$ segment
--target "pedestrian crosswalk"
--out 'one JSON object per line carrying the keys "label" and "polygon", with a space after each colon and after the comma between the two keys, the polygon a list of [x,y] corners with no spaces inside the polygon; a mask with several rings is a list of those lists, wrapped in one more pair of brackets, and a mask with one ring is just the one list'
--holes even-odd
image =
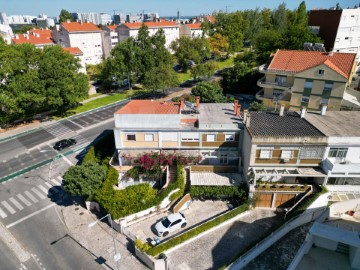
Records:
{"label": "pedestrian crosswalk", "polygon": [[51,183],[45,182],[32,188],[0,202],[0,218],[4,219],[37,203],[43,200],[48,197],[54,196],[58,194],[62,191],[62,180],[61,176],[59,176],[50,180]]}
{"label": "pedestrian crosswalk", "polygon": [[56,123],[55,125],[48,126],[44,128],[45,130],[51,134],[56,137],[59,137],[66,134],[75,132],[66,126],[60,123]]}

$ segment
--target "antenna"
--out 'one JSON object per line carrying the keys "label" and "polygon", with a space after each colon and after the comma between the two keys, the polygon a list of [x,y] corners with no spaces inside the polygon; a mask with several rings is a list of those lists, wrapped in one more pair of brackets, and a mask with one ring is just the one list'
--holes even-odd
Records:
{"label": "antenna", "polygon": [[141,10],[142,12],[142,22],[144,22],[144,12],[149,10]]}
{"label": "antenna", "polygon": [[112,10],[114,14],[112,15],[117,15],[115,13],[117,12],[115,11],[120,11],[122,10],[118,10],[114,9],[115,10]]}

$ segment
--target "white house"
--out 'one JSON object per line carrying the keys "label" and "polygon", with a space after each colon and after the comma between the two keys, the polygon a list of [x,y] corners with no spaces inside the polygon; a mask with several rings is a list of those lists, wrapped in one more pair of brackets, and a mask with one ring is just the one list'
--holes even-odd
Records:
{"label": "white house", "polygon": [[98,64],[102,61],[104,52],[103,51],[102,30],[92,23],[84,22],[64,22],[54,28],[52,34],[54,41],[58,44],[65,48],[70,47],[78,47],[83,53],[85,60],[85,64]]}
{"label": "white house", "polygon": [[[179,38],[179,26],[176,22],[164,21],[159,22],[147,22],[143,23],[148,27],[150,37],[153,36],[158,30],[162,29],[164,32],[166,40],[166,45],[165,43],[166,48],[170,51],[170,46],[171,42]],[[119,38],[119,42],[123,41],[131,37],[136,38],[140,29],[142,25],[141,21],[136,23],[124,23],[117,27]]]}
{"label": "white house", "polygon": [[327,111],[324,115],[307,113],[305,119],[309,122],[325,135],[328,139],[328,143],[321,166],[323,170],[327,175],[325,182],[329,191],[360,191],[360,111]]}
{"label": "white house", "polygon": [[194,38],[200,38],[203,36],[203,32],[201,26],[201,24],[197,23],[193,24],[181,24],[180,27],[180,37],[185,36],[185,37]]}
{"label": "white house", "polygon": [[86,74],[86,66],[84,57],[83,53],[79,48],[75,47],[71,47],[69,48],[63,48],[63,49],[73,55],[74,57],[79,59],[80,60],[80,64],[81,66],[78,72],[80,72]]}

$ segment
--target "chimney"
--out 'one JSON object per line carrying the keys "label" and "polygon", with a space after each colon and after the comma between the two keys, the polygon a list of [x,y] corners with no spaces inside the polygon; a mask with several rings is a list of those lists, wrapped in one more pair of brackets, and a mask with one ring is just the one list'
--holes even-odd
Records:
{"label": "chimney", "polygon": [[56,30],[59,31],[60,31],[60,25],[58,24],[56,24]]}
{"label": "chimney", "polygon": [[248,116],[248,111],[249,110],[245,109],[243,111],[243,121],[246,125],[247,122]]}
{"label": "chimney", "polygon": [[70,23],[70,19],[66,19],[68,20],[65,22]]}
{"label": "chimney", "polygon": [[301,112],[300,117],[303,118],[305,117],[306,112],[306,108],[301,108]]}
{"label": "chimney", "polygon": [[238,100],[234,100],[234,112],[236,115],[237,112]]}
{"label": "chimney", "polygon": [[15,39],[19,39],[19,35],[17,34],[15,34]]}
{"label": "chimney", "polygon": [[200,96],[196,96],[196,108],[199,109],[200,105]]}
{"label": "chimney", "polygon": [[239,117],[240,117],[241,107],[241,105],[237,105],[236,108],[236,116]]}
{"label": "chimney", "polygon": [[325,115],[326,114],[327,106],[326,104],[322,104],[321,107],[321,115]]}
{"label": "chimney", "polygon": [[184,100],[184,98],[181,98],[180,106],[180,110],[184,110],[185,105]]}
{"label": "chimney", "polygon": [[284,116],[284,112],[285,106],[282,104],[281,103],[280,110],[279,116],[280,114],[280,116]]}

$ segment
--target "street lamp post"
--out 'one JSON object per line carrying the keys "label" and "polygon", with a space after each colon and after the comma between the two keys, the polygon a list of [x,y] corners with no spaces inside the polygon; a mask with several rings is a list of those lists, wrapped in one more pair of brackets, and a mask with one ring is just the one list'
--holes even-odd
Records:
{"label": "street lamp post", "polygon": [[56,155],[53,157],[49,167],[48,178],[48,180],[50,180],[51,172],[53,163],[56,159],[58,155],[58,151],[54,150],[43,150],[39,151],[42,153],[49,152],[56,152]]}
{"label": "street lamp post", "polygon": [[108,218],[108,222],[109,222],[111,226],[113,242],[114,246],[114,253],[115,251],[114,259],[116,263],[116,266],[117,270],[119,270],[119,261],[121,257],[121,254],[117,252],[115,238],[113,225],[112,221],[111,214],[107,214],[107,215],[89,224],[88,227],[90,228],[97,224],[100,221],[106,218]]}

